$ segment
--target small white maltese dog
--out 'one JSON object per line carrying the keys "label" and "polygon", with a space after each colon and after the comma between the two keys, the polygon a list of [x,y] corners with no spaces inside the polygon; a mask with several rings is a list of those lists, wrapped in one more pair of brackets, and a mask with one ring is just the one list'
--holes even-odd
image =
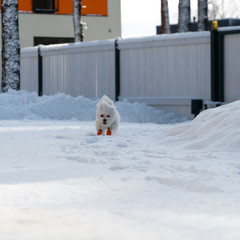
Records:
{"label": "small white maltese dog", "polygon": [[96,124],[97,135],[113,135],[111,134],[117,131],[120,120],[120,116],[113,102],[110,98],[105,95],[104,95],[98,103],[97,106],[96,117],[95,126]]}

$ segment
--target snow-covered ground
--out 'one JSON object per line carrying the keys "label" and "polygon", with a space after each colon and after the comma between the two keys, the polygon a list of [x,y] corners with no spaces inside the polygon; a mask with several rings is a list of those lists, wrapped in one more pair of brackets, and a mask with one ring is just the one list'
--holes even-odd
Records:
{"label": "snow-covered ground", "polygon": [[141,104],[131,104],[126,102],[116,103],[122,119],[118,133],[112,136],[96,136],[94,121],[97,101],[90,100],[82,97],[74,98],[61,94],[55,96],[38,98],[36,94],[10,91],[9,94],[0,94],[0,144],[1,148],[0,169],[0,239],[9,240],[91,240],[184,240],[240,240],[240,129],[239,125],[240,113],[240,101],[214,109],[206,110],[192,121],[179,123],[182,119],[177,119],[174,115],[159,111]]}

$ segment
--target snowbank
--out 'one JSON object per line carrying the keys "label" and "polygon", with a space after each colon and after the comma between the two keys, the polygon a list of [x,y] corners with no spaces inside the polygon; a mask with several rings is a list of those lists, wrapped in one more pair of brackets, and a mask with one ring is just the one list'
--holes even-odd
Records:
{"label": "snowbank", "polygon": [[[76,119],[82,121],[95,121],[96,105],[99,100],[92,100],[80,96],[76,98],[65,94],[57,94],[53,96],[46,96],[38,97],[36,93],[32,93],[25,91],[18,91],[18,92],[10,90],[8,93],[0,94],[0,119],[4,120],[15,119],[13,120],[30,119],[48,119],[63,120]],[[117,102],[116,105],[121,117],[121,122],[133,122],[144,123],[148,122],[157,123],[174,123],[184,120],[178,118],[172,113],[167,113],[163,111],[157,110],[144,104],[136,103],[133,104],[126,101],[121,102]]]}
{"label": "snowbank", "polygon": [[167,130],[163,133],[165,137],[169,137],[167,141],[174,142],[179,145],[183,145],[188,148],[192,149],[196,149],[211,148],[239,150],[240,142],[240,130],[239,126],[240,112],[240,100],[217,108],[205,110],[201,113],[192,121],[178,125],[178,126],[171,128]]}

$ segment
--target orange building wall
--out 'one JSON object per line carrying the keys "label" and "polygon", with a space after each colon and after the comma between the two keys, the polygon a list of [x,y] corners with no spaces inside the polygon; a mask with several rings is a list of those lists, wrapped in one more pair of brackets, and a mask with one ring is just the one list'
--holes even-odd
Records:
{"label": "orange building wall", "polygon": [[[107,16],[108,14],[108,0],[82,0],[82,5],[84,6],[82,9],[82,15],[96,15]],[[59,11],[55,13],[60,14],[72,14],[73,12],[73,0],[59,0]],[[18,0],[19,7],[19,11],[24,12],[33,12],[32,9],[32,0]],[[57,0],[55,0],[55,4],[57,8]],[[1,0],[0,0],[0,2],[1,4]]]}
{"label": "orange building wall", "polygon": [[32,11],[32,0],[19,0],[18,2],[19,6],[19,10],[21,11],[25,11],[30,12]]}
{"label": "orange building wall", "polygon": [[98,15],[107,16],[108,14],[108,0],[82,0],[82,4],[86,6],[86,8],[83,8],[82,13],[83,15],[94,14]]}

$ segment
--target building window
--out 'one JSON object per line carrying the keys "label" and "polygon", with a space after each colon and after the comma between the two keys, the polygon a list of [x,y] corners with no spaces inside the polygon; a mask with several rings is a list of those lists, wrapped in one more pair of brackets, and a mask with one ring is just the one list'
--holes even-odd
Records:
{"label": "building window", "polygon": [[72,43],[74,42],[74,38],[66,37],[34,37],[34,46],[36,46],[40,44],[44,45],[55,44],[68,43]]}
{"label": "building window", "polygon": [[36,13],[55,13],[57,10],[58,12],[59,0],[32,0],[33,2],[32,7],[33,5],[33,11]]}

